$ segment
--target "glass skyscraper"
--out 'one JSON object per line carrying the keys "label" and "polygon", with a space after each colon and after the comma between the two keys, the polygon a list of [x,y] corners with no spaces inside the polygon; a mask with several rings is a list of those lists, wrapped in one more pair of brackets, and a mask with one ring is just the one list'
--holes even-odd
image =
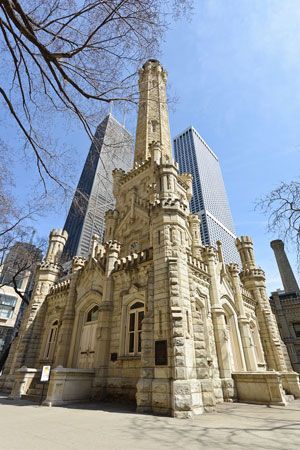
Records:
{"label": "glass skyscraper", "polygon": [[194,214],[198,214],[201,220],[201,237],[204,245],[215,245],[219,239],[222,243],[225,263],[234,262],[240,264],[239,256],[235,244],[235,231],[231,213],[222,175],[220,164],[216,155],[209,147],[199,134],[193,127],[189,127],[183,132],[174,138],[174,152],[175,160],[179,163],[180,173],[188,172],[192,174],[193,178],[193,197],[191,201],[191,210]]}
{"label": "glass skyscraper", "polygon": [[65,223],[64,228],[68,233],[68,239],[65,246],[63,254],[63,260],[68,262],[74,255],[87,256],[90,252],[93,234],[97,233],[102,239],[104,231],[105,212],[114,207],[114,199],[112,189],[112,172],[116,167],[127,171],[132,168],[133,160],[133,139],[130,133],[110,114],[101,123],[97,128],[94,139],[85,162],[75,194]]}

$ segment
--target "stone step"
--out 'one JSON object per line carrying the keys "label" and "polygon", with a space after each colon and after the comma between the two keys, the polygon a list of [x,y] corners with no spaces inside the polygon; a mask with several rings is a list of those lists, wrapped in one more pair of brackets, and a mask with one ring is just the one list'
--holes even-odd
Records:
{"label": "stone step", "polygon": [[43,387],[37,387],[29,388],[27,392],[27,394],[31,395],[31,394],[35,395],[39,395],[40,393],[40,396],[44,389],[44,393],[47,393],[48,386],[45,386],[43,390]]}
{"label": "stone step", "polygon": [[46,396],[41,397],[41,395],[37,396],[38,395],[31,395],[25,394],[27,395],[22,395],[21,399],[26,400],[37,403],[41,403],[44,399],[45,401]]}
{"label": "stone step", "polygon": [[30,388],[25,395],[22,395],[22,399],[29,400],[37,403],[41,403],[46,398],[47,394],[47,389],[45,385],[44,392],[42,391],[42,387],[41,389],[37,388]]}

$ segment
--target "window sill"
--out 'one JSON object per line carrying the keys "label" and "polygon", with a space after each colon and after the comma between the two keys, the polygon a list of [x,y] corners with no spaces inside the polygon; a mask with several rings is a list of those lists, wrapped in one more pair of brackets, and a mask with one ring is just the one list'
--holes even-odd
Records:
{"label": "window sill", "polygon": [[119,355],[118,360],[137,360],[141,359],[141,355],[122,355],[124,356],[120,356]]}

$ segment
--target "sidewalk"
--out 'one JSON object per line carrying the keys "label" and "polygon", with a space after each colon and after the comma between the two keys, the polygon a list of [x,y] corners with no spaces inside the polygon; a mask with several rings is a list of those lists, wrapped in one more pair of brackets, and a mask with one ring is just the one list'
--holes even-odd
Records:
{"label": "sidewalk", "polygon": [[296,400],[286,407],[270,407],[258,405],[234,404],[223,404],[218,408],[218,412],[202,415],[192,420],[184,420],[136,414],[132,409],[105,403],[79,404],[66,407],[55,408],[41,407],[29,402],[19,401],[12,401],[3,396],[0,399],[0,429],[1,449],[16,450],[95,450],[112,450],[185,449],[276,449],[295,450],[300,448],[300,400]]}

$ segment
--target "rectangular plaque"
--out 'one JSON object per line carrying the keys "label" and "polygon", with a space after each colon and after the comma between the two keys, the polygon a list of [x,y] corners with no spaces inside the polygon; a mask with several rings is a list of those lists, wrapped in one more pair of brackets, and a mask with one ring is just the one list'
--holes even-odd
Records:
{"label": "rectangular plaque", "polygon": [[155,365],[166,365],[168,364],[167,345],[167,340],[158,340],[160,341],[155,341]]}

